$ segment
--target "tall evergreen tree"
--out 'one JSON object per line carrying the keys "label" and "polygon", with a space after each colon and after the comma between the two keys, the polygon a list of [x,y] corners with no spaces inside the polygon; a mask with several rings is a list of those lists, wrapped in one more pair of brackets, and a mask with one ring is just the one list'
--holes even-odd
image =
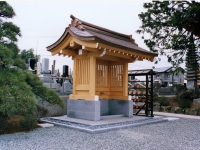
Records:
{"label": "tall evergreen tree", "polygon": [[[197,53],[200,46],[200,3],[193,1],[164,1],[162,2],[156,1],[148,3],[144,3],[143,7],[148,11],[142,13],[138,15],[142,22],[142,26],[136,31],[140,34],[143,34],[142,38],[143,38],[145,43],[151,51],[156,52],[161,55],[167,56],[169,62],[176,68],[182,63],[186,61],[186,66],[189,72],[194,72],[193,78],[189,78],[196,82],[197,80],[197,74],[199,66],[197,60],[198,62],[199,57]],[[160,59],[159,57],[156,61],[156,64]],[[189,77],[187,74],[187,79]]]}
{"label": "tall evergreen tree", "polygon": [[19,115],[33,114],[37,111],[36,106],[35,96],[39,96],[43,101],[47,101],[52,105],[56,104],[63,107],[63,102],[59,96],[56,92],[45,87],[39,77],[32,73],[28,72],[27,67],[24,61],[20,58],[19,54],[19,50],[16,43],[17,41],[17,36],[21,36],[20,28],[15,25],[11,22],[6,22],[6,18],[11,18],[15,15],[14,11],[10,5],[6,2],[1,1],[0,4],[0,133],[6,125],[6,121],[10,113],[21,114]]}

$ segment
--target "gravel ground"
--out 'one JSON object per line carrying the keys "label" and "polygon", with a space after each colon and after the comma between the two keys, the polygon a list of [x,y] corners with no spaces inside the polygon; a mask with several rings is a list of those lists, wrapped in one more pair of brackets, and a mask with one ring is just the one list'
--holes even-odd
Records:
{"label": "gravel ground", "polygon": [[200,150],[200,120],[184,119],[178,119],[180,120],[170,121],[161,123],[139,126],[141,127],[130,127],[130,128],[113,131],[97,134],[91,134],[67,128],[61,127],[56,126],[51,128],[39,128],[33,131],[26,133],[18,133],[14,134],[0,135],[0,150],[97,150],[101,149],[106,150],[166,150]]}

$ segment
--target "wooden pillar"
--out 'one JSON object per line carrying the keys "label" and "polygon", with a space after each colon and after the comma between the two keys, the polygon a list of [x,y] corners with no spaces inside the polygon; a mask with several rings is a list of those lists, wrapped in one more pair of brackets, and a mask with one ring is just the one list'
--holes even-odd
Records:
{"label": "wooden pillar", "polygon": [[145,104],[146,106],[145,111],[145,115],[148,116],[149,112],[149,92],[148,87],[149,89],[149,83],[148,74],[146,74],[146,99]]}
{"label": "wooden pillar", "polygon": [[77,59],[74,59],[74,63],[73,66],[74,64],[73,68],[74,66],[73,73],[73,95],[76,95],[76,91],[77,79],[76,75],[77,71]]}
{"label": "wooden pillar", "polygon": [[151,117],[154,117],[153,112],[153,73],[151,73],[150,77],[151,75],[151,94],[150,92],[151,96]]}
{"label": "wooden pillar", "polygon": [[123,68],[123,96],[128,96],[128,63],[124,63]]}
{"label": "wooden pillar", "polygon": [[89,94],[90,96],[94,96],[95,94],[95,82],[96,68],[96,58],[93,56],[91,56],[90,59],[90,68],[89,69],[90,71],[89,76],[90,74],[89,78],[90,76],[89,81]]}

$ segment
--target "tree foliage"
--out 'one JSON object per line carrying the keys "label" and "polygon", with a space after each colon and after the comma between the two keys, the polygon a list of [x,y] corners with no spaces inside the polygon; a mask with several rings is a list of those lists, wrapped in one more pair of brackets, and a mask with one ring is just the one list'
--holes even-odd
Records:
{"label": "tree foliage", "polygon": [[37,62],[40,57],[40,55],[35,55],[34,53],[34,49],[30,49],[28,50],[22,50],[20,53],[20,58],[27,64],[28,63],[28,59],[30,58],[34,58],[35,60],[35,64]]}
{"label": "tree foliage", "polygon": [[[176,67],[185,61],[187,61],[187,67],[195,69],[198,67],[197,60],[198,58],[197,51],[200,46],[200,3],[193,1],[162,1],[164,2],[156,1],[148,3],[144,3],[144,7],[147,11],[138,15],[142,22],[142,25],[138,31],[137,29],[137,33],[143,34],[142,38],[143,38],[145,43],[151,51],[158,53],[160,55],[166,55],[168,59],[168,62],[172,63],[172,65]],[[160,59],[159,57],[156,61],[156,64]],[[186,58],[184,57],[186,54]]]}
{"label": "tree foliage", "polygon": [[[47,101],[51,105],[57,104],[63,108],[63,102],[57,93],[49,89],[43,85],[42,81],[38,77],[27,70],[27,66],[24,61],[20,58],[19,51],[20,51],[17,46],[16,41],[17,43],[17,37],[21,35],[19,27],[10,22],[6,22],[4,18],[11,18],[15,15],[14,11],[10,5],[6,2],[0,1],[0,27],[1,25],[0,32],[0,120],[3,118],[8,118],[8,114],[15,114],[26,115],[28,114],[33,115],[35,112],[37,107],[35,99],[35,96],[39,96],[43,101]],[[3,119],[5,121],[7,119]],[[0,131],[1,133],[1,128]]]}

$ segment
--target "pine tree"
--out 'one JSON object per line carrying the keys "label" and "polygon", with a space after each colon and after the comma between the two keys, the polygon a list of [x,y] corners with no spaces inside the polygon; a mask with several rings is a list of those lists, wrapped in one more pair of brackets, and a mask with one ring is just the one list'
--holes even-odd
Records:
{"label": "pine tree", "polygon": [[[197,84],[197,74],[199,66],[198,63],[199,56],[198,55],[198,49],[200,46],[200,3],[193,1],[162,1],[164,2],[156,1],[148,3],[144,3],[143,7],[148,11],[142,13],[138,15],[142,22],[142,26],[136,31],[140,34],[143,34],[142,38],[143,38],[145,43],[151,51],[156,52],[160,55],[164,55],[167,56],[169,62],[177,69],[181,63],[186,62],[186,66],[188,71],[187,74],[192,72],[194,73],[192,78],[187,75],[188,80],[194,80]],[[154,62],[157,63],[161,59],[159,58]],[[196,83],[195,88],[198,87]],[[149,37],[143,37],[147,35]]]}
{"label": "pine tree", "polygon": [[20,50],[18,48],[16,43],[17,41],[17,37],[21,35],[20,28],[15,25],[11,22],[6,22],[6,18],[11,18],[15,15],[14,11],[10,5],[6,2],[1,1],[0,4],[0,123],[0,132],[6,128],[6,123],[9,114],[14,114],[25,115],[29,114],[33,115],[37,111],[36,108],[37,105],[35,100],[35,96],[40,97],[43,101],[47,101],[52,105],[58,105],[62,107],[64,106],[62,100],[56,92],[45,87],[39,77],[32,73],[27,71],[27,66],[23,60],[21,59],[19,54]]}

